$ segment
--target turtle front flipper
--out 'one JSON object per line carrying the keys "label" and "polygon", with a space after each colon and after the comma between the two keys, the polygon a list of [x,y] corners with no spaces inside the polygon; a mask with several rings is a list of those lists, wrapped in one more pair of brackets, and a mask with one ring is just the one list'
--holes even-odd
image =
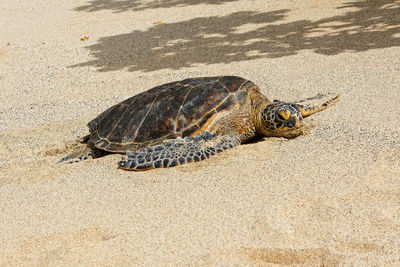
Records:
{"label": "turtle front flipper", "polygon": [[118,163],[120,169],[137,171],[148,170],[156,168],[164,168],[177,166],[182,164],[204,160],[216,154],[240,144],[240,142],[238,138],[232,135],[212,135],[206,132],[192,138],[190,137],[172,139],[164,141],[162,144],[148,148],[142,149],[135,152],[127,152],[127,159],[123,159]]}
{"label": "turtle front flipper", "polygon": [[336,94],[330,93],[326,93],[328,94],[319,94],[313,97],[298,101],[295,101],[295,103],[298,107],[299,108],[303,118],[325,109],[332,105],[338,101],[340,97],[341,96]]}

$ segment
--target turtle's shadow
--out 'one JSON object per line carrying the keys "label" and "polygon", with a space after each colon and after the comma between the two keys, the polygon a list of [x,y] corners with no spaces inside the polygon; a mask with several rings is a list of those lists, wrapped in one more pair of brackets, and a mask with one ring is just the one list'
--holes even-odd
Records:
{"label": "turtle's shadow", "polygon": [[[100,71],[110,71],[123,69],[148,72],[163,69],[180,69],[202,64],[206,65],[244,61],[261,58],[274,58],[294,55],[302,51],[306,50],[325,55],[334,55],[345,52],[359,52],[367,50],[400,46],[400,3],[389,0],[353,1],[336,9],[350,9],[346,13],[314,21],[302,20],[277,24],[277,22],[283,20],[290,10],[284,9],[267,12],[243,11],[224,16],[200,17],[181,22],[156,25],[145,31],[134,30],[130,33],[100,38],[98,43],[86,47],[94,59],[69,67],[95,66]],[[108,2],[98,0],[89,3],[104,3]],[[170,4],[180,2],[170,0]],[[251,30],[245,29],[251,24]]]}
{"label": "turtle's shadow", "polygon": [[245,145],[250,144],[254,144],[265,141],[267,138],[267,137],[260,135],[256,135],[255,137],[249,140],[242,144]]}

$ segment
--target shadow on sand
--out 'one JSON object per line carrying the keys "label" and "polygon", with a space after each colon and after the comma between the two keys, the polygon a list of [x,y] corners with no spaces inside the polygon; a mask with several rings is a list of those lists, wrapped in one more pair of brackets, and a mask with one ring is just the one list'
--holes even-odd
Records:
{"label": "shadow on sand", "polygon": [[141,11],[146,9],[165,8],[179,7],[188,6],[192,6],[201,4],[218,5],[223,4],[227,2],[233,2],[239,0],[160,0],[149,0],[145,1],[141,0],[92,0],[88,2],[88,3],[74,9],[75,11],[79,11],[92,12],[103,10],[112,10],[117,13],[121,12],[130,11]]}
{"label": "shadow on sand", "polygon": [[[289,11],[288,9],[278,10],[263,13],[250,11],[239,12],[224,16],[202,17],[176,23],[156,25],[145,31],[136,30],[130,33],[100,38],[98,43],[87,47],[95,59],[71,67],[92,66],[97,67],[99,71],[109,71],[123,69],[148,72],[163,69],[178,69],[202,64],[227,63],[262,58],[273,58],[294,55],[302,51],[307,50],[326,55],[334,55],[345,52],[359,52],[368,50],[400,46],[400,3],[389,0],[375,0],[351,2],[337,8],[342,9],[350,8],[357,11],[350,11],[344,14],[322,19],[316,21],[300,20],[294,22],[278,24]],[[166,3],[178,3],[183,1],[166,1]],[[137,1],[132,1],[132,9]],[[111,1],[97,1],[107,3]]]}

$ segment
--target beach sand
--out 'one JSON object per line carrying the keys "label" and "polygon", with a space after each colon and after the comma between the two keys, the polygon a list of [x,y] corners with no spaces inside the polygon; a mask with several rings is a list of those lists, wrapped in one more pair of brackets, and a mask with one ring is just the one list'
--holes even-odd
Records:
{"label": "beach sand", "polygon": [[[393,266],[400,264],[400,1],[372,1],[264,1],[260,0],[198,1],[193,0],[99,1],[2,0],[0,17],[0,266],[49,265],[56,266],[89,265],[256,265]],[[341,102],[309,118],[317,126],[311,133],[294,139],[268,138],[234,148],[205,161],[168,169],[160,169],[144,172],[127,172],[116,168],[121,155],[113,155],[69,165],[56,163],[75,145],[75,140],[87,134],[87,123],[108,107],[154,86],[186,78],[219,75],[237,75],[253,81],[269,99],[296,100],[327,92],[341,94]]]}

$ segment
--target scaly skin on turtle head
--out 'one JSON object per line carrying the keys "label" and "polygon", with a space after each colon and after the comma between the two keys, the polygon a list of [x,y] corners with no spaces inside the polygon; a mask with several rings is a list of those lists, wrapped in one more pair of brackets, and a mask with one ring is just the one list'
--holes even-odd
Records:
{"label": "scaly skin on turtle head", "polygon": [[300,108],[295,103],[291,103],[278,101],[275,101],[271,104],[266,106],[261,115],[262,133],[266,136],[271,136],[291,138],[295,137],[301,134],[301,131],[297,131],[302,125],[302,121],[303,117],[301,113]]}
{"label": "scaly skin on turtle head", "polygon": [[260,131],[266,136],[271,136],[291,138],[297,137],[303,133],[303,124],[302,122],[303,118],[325,109],[339,100],[339,95],[329,94],[318,94],[317,96],[304,100],[298,101],[295,103],[284,102],[275,100],[274,102],[269,104],[262,110],[260,118],[261,120],[261,127]]}

